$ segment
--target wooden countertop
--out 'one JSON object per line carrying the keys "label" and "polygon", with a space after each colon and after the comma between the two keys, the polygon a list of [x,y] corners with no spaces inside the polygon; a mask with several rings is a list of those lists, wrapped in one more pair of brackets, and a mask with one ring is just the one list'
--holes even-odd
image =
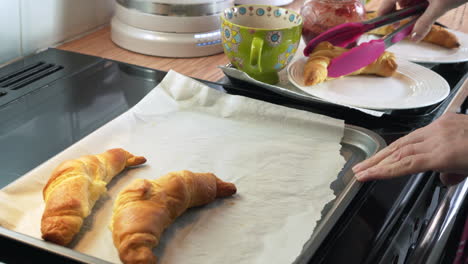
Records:
{"label": "wooden countertop", "polygon": [[225,75],[216,67],[219,65],[224,65],[229,62],[224,53],[205,57],[195,58],[167,58],[145,55],[123,49],[111,41],[110,25],[103,28],[81,38],[64,44],[57,48],[61,49],[96,56],[146,67],[167,71],[171,69],[188,76],[211,81],[215,81],[220,79]]}
{"label": "wooden countertop", "polygon": [[[57,47],[61,49],[96,56],[138,65],[165,71],[172,69],[182,74],[201,79],[212,81],[216,81],[225,76],[221,70],[216,67],[219,65],[224,65],[228,63],[227,57],[222,53],[210,56],[197,58],[167,58],[144,55],[126,50],[113,43],[110,37],[110,27],[107,26],[83,37],[66,43]],[[441,22],[450,27],[466,33],[468,33],[468,15],[464,16],[468,11],[463,6],[456,10],[452,11],[440,19]],[[305,0],[297,0],[286,7],[298,11]],[[367,7],[368,10],[375,10],[378,6],[381,0],[373,0]]]}
{"label": "wooden countertop", "polygon": [[[219,65],[226,65],[229,61],[226,56],[222,53],[215,55],[205,57],[193,58],[167,58],[151,56],[141,54],[126,50],[113,43],[110,37],[110,25],[103,28],[81,38],[69,42],[59,46],[59,49],[71,51],[101,57],[133,64],[165,71],[172,69],[182,74],[201,79],[212,81],[216,81],[224,77],[224,75],[221,70],[216,67]],[[298,11],[305,0],[297,0],[286,7]]]}

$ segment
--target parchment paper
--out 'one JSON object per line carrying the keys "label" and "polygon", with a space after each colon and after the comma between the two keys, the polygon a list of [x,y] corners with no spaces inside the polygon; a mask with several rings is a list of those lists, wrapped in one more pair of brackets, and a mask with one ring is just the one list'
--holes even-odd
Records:
{"label": "parchment paper", "polygon": [[159,245],[154,251],[159,259],[159,263],[292,263],[300,253],[304,244],[310,237],[325,204],[335,198],[329,184],[335,180],[345,161],[340,152],[344,123],[340,120],[271,104],[243,97],[224,94],[171,70],[164,80],[133,108],[17,180],[0,191],[0,225],[40,239],[40,221],[43,210],[42,190],[51,172],[60,162],[89,154],[100,153],[110,148],[121,147],[137,155],[144,155],[148,161],[146,165],[124,171],[108,185],[108,193],[99,200],[79,233],[70,246],[75,250],[115,263],[120,262],[108,228],[114,199],[122,188],[137,178],[155,179],[170,171],[187,169],[198,172],[213,172],[223,179],[235,183],[239,193],[230,198],[219,200],[205,207],[190,209],[166,230]]}

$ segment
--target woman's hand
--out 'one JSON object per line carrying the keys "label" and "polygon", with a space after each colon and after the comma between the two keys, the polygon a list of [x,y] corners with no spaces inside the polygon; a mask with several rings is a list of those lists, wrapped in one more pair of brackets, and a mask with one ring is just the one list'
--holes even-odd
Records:
{"label": "woman's hand", "polygon": [[[461,5],[467,2],[468,0],[427,0],[429,3],[429,5],[425,11],[416,22],[411,35],[412,40],[419,41],[423,39],[431,29],[432,24],[434,24],[436,20],[448,11]],[[421,2],[421,0],[384,0],[381,4],[378,13],[382,15],[389,13],[395,10],[397,2],[401,8],[405,8],[415,4]]]}
{"label": "woman's hand", "polygon": [[431,124],[425,127],[418,129],[407,135],[399,139],[382,150],[372,157],[352,167],[356,177],[360,181],[365,181],[375,179],[383,179],[397,177],[431,170],[441,172],[441,180],[447,184],[455,184],[463,180],[468,174],[468,115],[455,114],[449,113],[443,115]]}

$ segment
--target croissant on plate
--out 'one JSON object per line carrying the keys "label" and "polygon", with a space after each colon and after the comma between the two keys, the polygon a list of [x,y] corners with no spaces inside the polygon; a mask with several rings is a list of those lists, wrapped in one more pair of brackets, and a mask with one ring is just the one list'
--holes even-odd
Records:
{"label": "croissant on plate", "polygon": [[106,185],[126,167],[144,164],[147,160],[143,157],[135,156],[122,149],[111,149],[101,154],[84,156],[74,160],[69,160],[62,163],[54,169],[51,176],[43,190],[43,196],[45,203],[45,209],[42,216],[41,225],[42,239],[61,245],[67,245],[79,231],[85,218],[90,214],[95,203],[102,194],[106,192]]}
{"label": "croissant on plate", "polygon": [[221,180],[211,173],[195,173],[188,171],[179,171],[169,173],[155,180],[137,179],[120,192],[114,204],[112,220],[110,226],[115,246],[123,263],[157,263],[151,249],[157,246],[164,230],[179,216],[185,212],[188,208],[207,204],[219,197],[227,197],[236,193],[235,185]]}
{"label": "croissant on plate", "polygon": [[[303,70],[303,74],[304,84],[308,86],[313,85],[332,79],[326,76],[329,74],[327,69],[332,59],[340,55],[348,49],[345,48],[334,46],[330,43],[325,41],[318,44],[310,54]],[[397,65],[394,54],[386,51],[375,61],[363,68],[348,75],[373,74],[385,77],[388,77],[393,75],[397,68]]]}
{"label": "croissant on plate", "polygon": [[[432,25],[430,30],[428,34],[421,40],[424,42],[431,43],[440,46],[451,49],[461,47],[457,36],[446,29],[440,26],[436,25]],[[370,34],[381,35],[385,35],[389,34],[396,29],[391,25],[387,25],[382,27],[375,29],[369,32]],[[371,19],[377,17],[377,12],[367,13],[367,19]],[[409,23],[410,19],[406,19],[399,22],[401,24]]]}

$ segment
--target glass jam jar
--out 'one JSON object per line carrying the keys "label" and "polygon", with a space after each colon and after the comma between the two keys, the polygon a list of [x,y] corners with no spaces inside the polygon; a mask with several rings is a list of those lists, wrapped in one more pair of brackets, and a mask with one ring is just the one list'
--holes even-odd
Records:
{"label": "glass jam jar", "polygon": [[304,20],[302,36],[306,44],[312,39],[321,33],[337,25],[348,22],[358,22],[366,19],[366,14],[364,6],[360,0],[308,0],[303,5],[300,12]]}

